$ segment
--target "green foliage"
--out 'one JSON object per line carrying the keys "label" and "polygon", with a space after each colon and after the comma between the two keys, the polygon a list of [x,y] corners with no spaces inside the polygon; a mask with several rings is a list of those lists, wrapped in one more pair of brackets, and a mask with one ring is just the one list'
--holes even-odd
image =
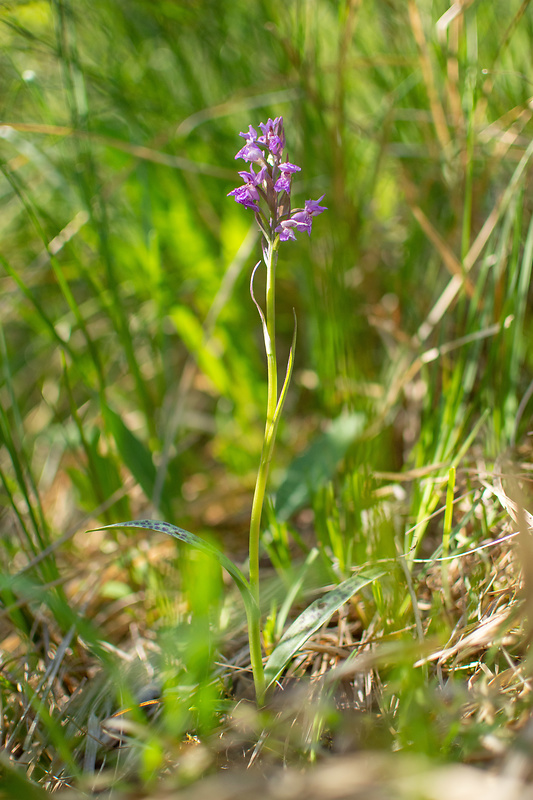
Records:
{"label": "green foliage", "polygon": [[341,417],[332,422],[328,430],[315,438],[313,442],[289,466],[276,494],[275,514],[278,520],[284,521],[309,502],[310,498],[332,477],[349,447],[364,428],[364,418],[360,413]]}
{"label": "green foliage", "polygon": [[287,629],[267,661],[265,668],[265,677],[268,688],[276,681],[287,664],[300,650],[305,643],[343,604],[347,602],[365,586],[380,578],[384,573],[378,570],[370,570],[353,576],[340,584],[334,589],[308,606],[305,610]]}

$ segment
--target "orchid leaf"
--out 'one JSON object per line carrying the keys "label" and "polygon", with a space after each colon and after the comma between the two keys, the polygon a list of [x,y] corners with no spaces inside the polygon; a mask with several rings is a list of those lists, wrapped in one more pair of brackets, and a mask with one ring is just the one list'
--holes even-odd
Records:
{"label": "orchid leaf", "polygon": [[385,570],[371,569],[352,576],[312,603],[299,616],[289,627],[270,656],[265,667],[265,679],[268,690],[277,679],[290,660],[301,648],[310,637],[346,602],[361,589],[384,575]]}
{"label": "orchid leaf", "polygon": [[190,545],[212,557],[230,574],[241,594],[247,610],[251,610],[257,612],[255,608],[255,602],[250,590],[248,582],[239,568],[223,553],[211,544],[192,533],[184,529],[166,522],[157,520],[138,520],[111,524],[99,527],[91,530],[104,530],[114,528],[124,528],[147,529],[156,532],[164,533]]}

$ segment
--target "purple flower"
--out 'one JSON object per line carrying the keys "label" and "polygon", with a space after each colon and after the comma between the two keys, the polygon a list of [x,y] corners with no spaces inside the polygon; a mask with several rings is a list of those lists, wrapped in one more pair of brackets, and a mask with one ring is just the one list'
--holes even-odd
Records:
{"label": "purple flower", "polygon": [[245,208],[249,208],[255,211],[260,211],[257,203],[259,200],[259,195],[256,189],[251,184],[247,184],[230,191],[227,196],[234,196],[236,202],[243,205]]}
{"label": "purple flower", "polygon": [[317,201],[309,200],[305,201],[305,209],[294,212],[290,218],[281,222],[274,230],[280,234],[280,241],[285,241],[289,239],[296,239],[295,231],[306,231],[310,237],[312,226],[312,219],[328,208],[318,205],[325,195],[322,195]]}
{"label": "purple flower", "polygon": [[250,208],[256,211],[260,211],[257,204],[260,199],[260,195],[256,187],[261,185],[265,179],[265,176],[267,171],[266,166],[261,168],[259,172],[255,173],[252,165],[249,171],[240,171],[239,174],[245,183],[244,185],[235,189],[228,193],[228,196],[233,195],[237,203],[243,204],[246,208]]}
{"label": "purple flower", "polygon": [[241,158],[247,161],[250,161],[264,163],[264,155],[262,150],[255,144],[252,142],[248,143],[236,154],[235,159]]}
{"label": "purple flower", "polygon": [[264,163],[264,153],[256,143],[257,137],[257,133],[251,124],[247,133],[242,132],[238,135],[246,139],[246,143],[242,149],[236,154],[235,159],[242,158],[247,161],[261,162]]}
{"label": "purple flower", "polygon": [[241,132],[240,131],[239,136],[245,138],[248,144],[255,142],[257,139],[257,133],[256,131],[250,123],[249,127],[249,131],[246,133]]}
{"label": "purple flower", "polygon": [[265,179],[266,171],[266,167],[262,167],[257,175],[254,171],[252,166],[250,171],[239,171],[239,174],[244,181],[250,184],[255,187],[262,184]]}
{"label": "purple flower", "polygon": [[297,240],[293,229],[297,224],[291,219],[281,222],[280,225],[275,229],[280,235],[280,241],[286,241],[290,239]]}
{"label": "purple flower", "polygon": [[311,234],[312,216],[305,211],[300,211],[294,213],[290,219],[282,221],[278,227],[275,230],[280,233],[280,240],[284,241],[288,239],[295,239],[294,230],[301,231],[306,231],[309,235]]}
{"label": "purple flower", "polygon": [[290,221],[293,221],[298,231],[306,231],[310,237],[312,225],[312,216],[305,211],[301,211],[293,214]]}
{"label": "purple flower", "polygon": [[309,200],[305,201],[305,210],[308,214],[312,216],[317,216],[328,208],[318,205],[325,195],[322,195],[317,201]]}
{"label": "purple flower", "polygon": [[258,142],[265,145],[274,156],[281,156],[283,150],[285,146],[285,138],[283,126],[283,117],[279,117],[274,120],[269,118],[266,124],[260,122],[259,126],[264,134],[258,138]]}
{"label": "purple flower", "polygon": [[290,194],[291,178],[291,174],[301,170],[301,168],[286,161],[278,166],[281,172],[281,176],[277,180],[274,187],[277,192],[284,191],[288,194]]}

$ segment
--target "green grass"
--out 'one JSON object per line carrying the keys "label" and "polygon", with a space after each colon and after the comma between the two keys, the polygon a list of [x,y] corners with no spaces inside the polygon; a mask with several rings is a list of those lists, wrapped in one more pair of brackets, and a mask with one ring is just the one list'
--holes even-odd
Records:
{"label": "green grass", "polygon": [[[0,184],[2,240],[0,251],[0,740],[6,797],[69,785],[75,790],[140,784],[155,793],[159,775],[185,785],[206,772],[249,763],[305,765],[365,747],[387,754],[408,751],[443,763],[507,758],[531,704],[524,603],[530,602],[529,566],[514,538],[484,546],[518,529],[508,511],[530,476],[532,215],[531,208],[533,26],[529,2],[466,3],[452,20],[446,2],[223,2],[11,0],[0,11]],[[386,573],[347,602],[304,646],[287,670],[285,701],[260,714],[240,700],[249,691],[245,620],[238,596],[213,565],[154,533],[119,529],[87,534],[88,528],[146,517],[164,519],[216,544],[237,562],[245,562],[249,512],[262,441],[267,386],[260,323],[247,287],[260,247],[251,216],[225,195],[238,184],[238,132],[278,114],[284,116],[289,158],[302,167],[298,197],[324,197],[329,210],[315,221],[312,238],[283,244],[278,267],[277,308],[280,364],[285,363],[292,336],[294,307],[298,318],[297,359],[272,466],[262,557],[264,641],[270,651],[300,612],[362,568]],[[148,685],[163,698],[149,721],[134,712],[128,748],[113,748],[104,720],[141,699]]]}

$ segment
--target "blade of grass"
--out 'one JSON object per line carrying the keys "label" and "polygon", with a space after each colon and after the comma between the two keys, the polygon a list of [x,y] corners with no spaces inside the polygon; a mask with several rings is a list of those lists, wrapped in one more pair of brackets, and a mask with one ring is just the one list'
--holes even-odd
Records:
{"label": "blade of grass", "polygon": [[[453,465],[449,471],[446,495],[446,504],[444,518],[442,545],[442,555],[443,559],[447,559],[449,552],[450,540],[453,518],[453,506],[455,487],[456,471]],[[448,608],[451,608],[451,596],[448,581],[448,565],[446,560],[442,560],[441,569],[442,583],[445,601]]]}

